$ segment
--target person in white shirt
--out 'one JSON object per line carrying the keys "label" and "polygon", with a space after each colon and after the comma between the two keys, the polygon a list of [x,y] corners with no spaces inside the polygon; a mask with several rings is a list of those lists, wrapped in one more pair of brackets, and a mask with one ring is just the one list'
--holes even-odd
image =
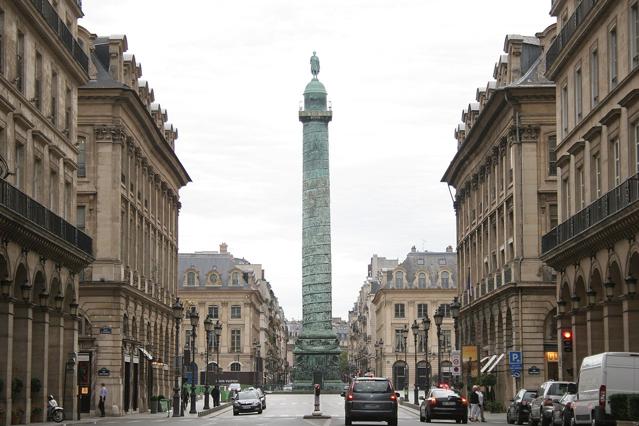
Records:
{"label": "person in white shirt", "polygon": [[479,399],[479,411],[481,422],[485,422],[484,411],[484,395],[480,388],[478,388],[476,392],[477,392]]}
{"label": "person in white shirt", "polygon": [[108,391],[104,383],[100,384],[102,386],[99,392],[99,403],[100,417],[105,417],[105,402],[108,395]]}

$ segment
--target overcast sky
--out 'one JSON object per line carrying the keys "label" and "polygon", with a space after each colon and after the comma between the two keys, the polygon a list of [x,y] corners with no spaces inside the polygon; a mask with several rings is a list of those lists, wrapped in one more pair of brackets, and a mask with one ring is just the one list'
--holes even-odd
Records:
{"label": "overcast sky", "polygon": [[304,88],[311,78],[309,59],[315,49],[321,62],[320,80],[325,84],[335,113],[329,126],[332,218],[333,315],[347,318],[367,273],[367,266],[373,254],[402,260],[414,244],[419,250],[440,251],[455,243],[455,219],[448,187],[439,182],[457,147],[452,133],[468,103],[474,100],[476,88],[492,79],[493,65],[503,51],[505,34],[535,35],[552,23],[549,0],[315,0],[84,0],[82,25],[97,35],[126,34],[130,53],[142,64],[143,76],[154,89],[157,103],[168,110],[169,121],[180,130],[175,150],[194,182],[180,191],[179,252],[214,250],[224,241],[233,255],[262,265],[288,319],[301,317],[302,125],[296,117]]}

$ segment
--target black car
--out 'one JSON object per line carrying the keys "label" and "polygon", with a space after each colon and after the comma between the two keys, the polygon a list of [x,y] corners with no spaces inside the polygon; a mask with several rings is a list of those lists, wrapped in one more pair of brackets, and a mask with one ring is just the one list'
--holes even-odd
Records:
{"label": "black car", "polygon": [[510,402],[506,415],[506,420],[508,424],[516,423],[519,425],[529,421],[531,401],[536,397],[537,393],[536,389],[520,389]]}
{"label": "black car", "polygon": [[239,392],[233,401],[233,414],[237,415],[242,412],[256,412],[261,415],[263,409],[262,406],[262,402],[259,396],[256,391],[252,390],[248,390]]}
{"label": "black car", "polygon": [[422,401],[420,405],[420,422],[431,422],[432,419],[451,419],[456,421],[456,423],[468,423],[468,401],[454,390],[437,388],[433,388],[429,392],[426,398],[420,397]]}
{"label": "black car", "polygon": [[358,377],[353,379],[347,391],[341,393],[345,398],[345,425],[351,425],[353,421],[386,421],[391,426],[397,426],[397,422],[398,400],[399,394],[395,392],[389,379],[377,377]]}
{"label": "black car", "polygon": [[557,402],[553,402],[552,424],[559,426],[570,426],[572,422],[572,418],[574,415],[572,405],[575,400],[577,395],[573,393],[567,393]]}

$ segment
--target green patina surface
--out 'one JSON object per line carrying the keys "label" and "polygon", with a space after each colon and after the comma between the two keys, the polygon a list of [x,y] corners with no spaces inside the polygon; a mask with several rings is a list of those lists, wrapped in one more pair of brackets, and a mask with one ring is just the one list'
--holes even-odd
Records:
{"label": "green patina surface", "polygon": [[310,61],[313,78],[308,84],[304,92],[304,109],[299,112],[299,118],[303,125],[303,243],[302,253],[303,329],[293,351],[295,358],[294,383],[296,389],[310,389],[316,383],[320,383],[324,389],[341,389],[341,382],[339,374],[339,342],[332,328],[330,204],[328,125],[332,118],[332,111],[327,110],[327,93],[325,87],[317,78],[319,71],[319,59],[314,54]]}

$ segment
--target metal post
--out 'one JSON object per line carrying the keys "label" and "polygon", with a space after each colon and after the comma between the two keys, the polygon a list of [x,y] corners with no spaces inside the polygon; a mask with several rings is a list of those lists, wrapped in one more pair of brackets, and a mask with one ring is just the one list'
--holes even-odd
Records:
{"label": "metal post", "polygon": [[414,334],[414,349],[415,347],[414,356],[414,404],[419,405],[419,396],[417,373],[417,334]]}
{"label": "metal post", "polygon": [[206,329],[206,352],[205,350],[206,355],[205,374],[204,376],[205,392],[204,405],[203,409],[206,410],[210,409],[209,402],[209,394],[208,375],[209,355],[210,335],[210,331]]}
{"label": "metal post", "polygon": [[407,335],[408,331],[406,327],[403,334],[404,354],[404,375],[405,379],[404,386],[404,397],[405,401],[408,401],[408,375],[407,354]]}
{"label": "metal post", "polygon": [[191,310],[190,317],[192,327],[191,346],[191,350],[192,354],[191,359],[192,380],[191,385],[191,400],[189,414],[197,414],[196,401],[196,390],[195,383],[196,373],[195,352],[196,330],[199,320],[199,316],[194,305]]}
{"label": "metal post", "polygon": [[438,383],[442,383],[441,360],[441,325],[437,325],[437,335],[438,343],[437,341],[438,352],[437,356],[438,368]]}
{"label": "metal post", "polygon": [[[174,318],[175,318],[176,335],[175,336],[175,378],[173,392],[174,390],[173,399],[173,417],[180,417],[181,396],[180,398],[179,372],[180,370],[178,365],[179,351],[179,345],[180,325],[182,310],[182,306],[178,298],[173,308],[175,314]],[[175,311],[179,310],[179,314]]]}
{"label": "metal post", "polygon": [[219,386],[219,361],[220,349],[220,345],[219,336],[216,334],[216,382],[216,386]]}

